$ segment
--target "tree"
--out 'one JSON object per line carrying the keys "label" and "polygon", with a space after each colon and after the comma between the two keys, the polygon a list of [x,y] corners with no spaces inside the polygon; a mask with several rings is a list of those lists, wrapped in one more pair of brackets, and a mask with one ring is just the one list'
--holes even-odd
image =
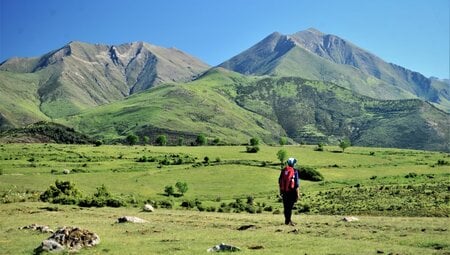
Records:
{"label": "tree", "polygon": [[183,137],[179,137],[181,138],[178,138],[177,143],[179,146],[182,146],[184,142],[184,138]]}
{"label": "tree", "polygon": [[145,136],[144,135],[143,140],[144,145],[149,144],[150,140],[151,139],[147,136]]}
{"label": "tree", "polygon": [[287,151],[283,149],[279,150],[277,153],[277,158],[281,161],[279,162],[283,165],[284,163],[287,159]]}
{"label": "tree", "polygon": [[251,146],[255,146],[259,145],[259,139],[256,137],[252,137],[250,140],[250,144]]}
{"label": "tree", "polygon": [[206,145],[207,143],[207,139],[204,134],[199,134],[196,139],[196,144],[202,146],[202,145]]}
{"label": "tree", "polygon": [[164,191],[168,197],[169,196],[170,196],[174,194],[174,187],[170,185],[166,186],[165,185]]}
{"label": "tree", "polygon": [[158,145],[163,146],[167,144],[167,139],[166,135],[161,135],[157,137],[156,142]]}
{"label": "tree", "polygon": [[188,187],[187,183],[183,182],[177,182],[175,185],[175,186],[177,189],[180,194],[181,192],[181,196],[183,196],[185,192],[186,193],[188,189]]}
{"label": "tree", "polygon": [[346,148],[350,147],[351,145],[351,141],[350,143],[349,139],[345,139],[343,140],[339,143],[339,147],[343,150],[341,151],[344,152]]}
{"label": "tree", "polygon": [[287,144],[288,140],[288,138],[286,137],[281,137],[279,141],[279,144],[282,146]]}
{"label": "tree", "polygon": [[126,139],[129,145],[135,145],[138,141],[139,140],[137,136],[133,134],[131,134],[127,136]]}

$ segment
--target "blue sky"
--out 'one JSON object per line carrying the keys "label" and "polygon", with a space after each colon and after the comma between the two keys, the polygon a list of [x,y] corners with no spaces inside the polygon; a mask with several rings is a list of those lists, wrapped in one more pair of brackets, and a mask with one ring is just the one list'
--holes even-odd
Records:
{"label": "blue sky", "polygon": [[114,0],[0,0],[0,62],[14,56],[25,57],[38,56],[61,47],[70,41],[74,40],[92,43],[115,44],[138,41],[144,41],[160,46],[177,48],[197,57],[211,65],[216,65],[247,49],[274,31],[286,34],[290,34],[313,27],[323,32],[337,35],[377,55],[383,59],[429,76],[449,79],[449,17],[450,7],[449,0],[379,0],[373,1],[357,0],[174,0],[118,1]]}

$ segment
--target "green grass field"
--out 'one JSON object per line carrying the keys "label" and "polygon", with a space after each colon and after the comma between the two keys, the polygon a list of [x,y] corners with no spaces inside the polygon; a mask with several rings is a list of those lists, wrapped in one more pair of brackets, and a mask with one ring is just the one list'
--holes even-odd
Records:
{"label": "green grass field", "polygon": [[[144,146],[106,146],[39,144],[0,144],[0,254],[30,254],[48,235],[17,228],[34,223],[48,225],[53,228],[60,226],[77,226],[97,232],[102,240],[100,246],[79,252],[82,254],[206,254],[206,249],[222,242],[238,246],[244,254],[450,254],[449,218],[450,214],[450,156],[445,153],[410,150],[350,147],[342,154],[337,147],[326,147],[324,152],[315,151],[313,146],[261,146],[259,153],[245,153],[245,146],[162,147]],[[284,148],[289,155],[297,158],[300,166],[307,166],[318,170],[326,179],[321,182],[301,181],[302,196],[296,207],[294,219],[300,224],[294,228],[283,225],[282,206],[278,199],[277,182],[279,167],[276,152]],[[126,202],[126,207],[114,208],[83,207],[40,202],[38,196],[57,180],[70,181],[85,196],[92,196],[98,187],[104,185],[112,195]],[[188,183],[188,191],[182,196],[166,196],[163,191],[166,185],[174,186],[177,181]],[[154,162],[137,162],[143,157],[169,161],[187,156],[196,162],[170,165]],[[138,216],[150,222],[142,224],[115,224],[117,218],[125,215]],[[149,200],[158,207],[154,213],[143,213],[141,207]],[[342,216],[358,216],[361,221],[348,223],[340,221]],[[180,205],[187,201],[196,201],[202,205],[187,209]],[[254,229],[238,231],[239,226],[254,224]],[[239,202],[247,209],[241,211],[230,205]],[[172,209],[162,208],[163,202],[172,204]],[[209,157],[209,164],[204,163],[205,157]]]}

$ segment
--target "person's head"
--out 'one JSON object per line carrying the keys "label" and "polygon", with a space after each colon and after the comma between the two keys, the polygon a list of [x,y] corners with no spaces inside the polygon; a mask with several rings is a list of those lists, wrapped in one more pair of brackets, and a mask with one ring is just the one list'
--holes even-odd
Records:
{"label": "person's head", "polygon": [[289,166],[293,167],[297,162],[298,161],[294,158],[288,158],[287,163]]}

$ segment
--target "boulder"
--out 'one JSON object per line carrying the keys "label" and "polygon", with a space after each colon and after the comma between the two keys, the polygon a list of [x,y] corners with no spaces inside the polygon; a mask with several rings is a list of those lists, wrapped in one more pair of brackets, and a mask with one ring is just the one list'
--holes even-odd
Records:
{"label": "boulder", "polygon": [[63,174],[70,174],[70,170],[68,169],[64,169],[63,172]]}
{"label": "boulder", "polygon": [[148,212],[154,212],[154,207],[150,204],[145,204],[143,208],[143,211]]}
{"label": "boulder", "polygon": [[149,222],[145,220],[134,216],[122,216],[124,217],[119,217],[118,219],[118,223],[128,223],[126,222],[135,223],[144,223]]}
{"label": "boulder", "polygon": [[235,246],[230,245],[222,243],[221,244],[214,246],[208,249],[207,248],[207,252],[231,252],[240,251],[241,249]]}

